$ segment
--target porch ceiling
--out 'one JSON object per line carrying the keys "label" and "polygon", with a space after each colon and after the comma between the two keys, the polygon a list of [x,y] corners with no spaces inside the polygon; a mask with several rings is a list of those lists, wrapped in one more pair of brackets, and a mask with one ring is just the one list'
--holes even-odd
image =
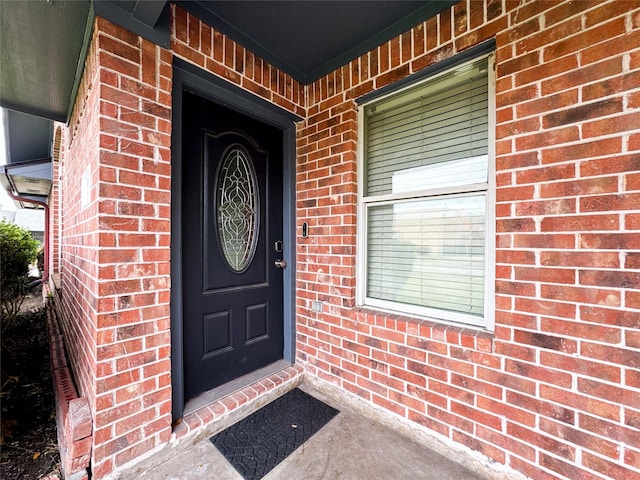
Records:
{"label": "porch ceiling", "polygon": [[[306,85],[453,4],[456,0],[338,1],[274,0],[270,1],[239,1],[175,0],[177,4],[197,15],[216,28]],[[100,15],[164,47],[169,45],[169,13],[167,0],[33,0],[33,1],[0,1],[0,106],[57,121],[68,121],[80,77],[95,15]]]}
{"label": "porch ceiling", "polygon": [[[308,84],[454,4],[458,0],[364,0],[328,1],[306,0],[239,1],[173,0],[177,4],[201,18],[248,49],[304,84]],[[35,129],[41,119],[66,122],[69,118],[80,79],[95,16],[102,16],[165,48],[169,46],[169,0],[43,0],[21,1],[6,0],[0,2],[0,107],[33,116]],[[34,143],[33,129],[20,123],[20,131],[10,124],[5,124],[5,134],[15,142],[26,145]],[[35,158],[16,154],[7,148],[7,157],[10,164]]]}
{"label": "porch ceiling", "polygon": [[299,0],[243,1],[211,1],[197,0],[176,2],[231,38],[304,84],[308,84],[427,19],[458,2],[445,0],[407,0],[383,1],[379,0],[339,1],[303,1]]}

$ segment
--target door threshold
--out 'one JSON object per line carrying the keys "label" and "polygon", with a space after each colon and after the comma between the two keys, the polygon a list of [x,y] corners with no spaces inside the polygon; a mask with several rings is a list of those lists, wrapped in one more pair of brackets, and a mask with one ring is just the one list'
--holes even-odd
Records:
{"label": "door threshold", "polygon": [[270,376],[291,366],[293,364],[285,360],[280,360],[276,362],[233,380],[225,384],[205,392],[187,402],[184,409],[183,416],[190,414],[222,398],[232,394],[250,385]]}

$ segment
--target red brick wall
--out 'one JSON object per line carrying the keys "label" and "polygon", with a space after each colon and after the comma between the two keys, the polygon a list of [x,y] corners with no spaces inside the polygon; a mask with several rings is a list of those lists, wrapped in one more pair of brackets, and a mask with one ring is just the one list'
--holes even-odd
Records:
{"label": "red brick wall", "polygon": [[[92,472],[98,478],[139,455],[167,441],[171,431],[169,332],[170,125],[171,54],[103,20],[98,18],[75,109],[66,134],[68,145],[65,149],[62,179],[62,325],[80,394],[88,398],[93,415],[94,439],[92,454]],[[83,207],[81,201],[81,179],[88,166],[91,173],[89,204]]]}
{"label": "red brick wall", "polygon": [[86,61],[83,79],[79,88],[73,113],[68,126],[64,130],[58,176],[53,178],[60,183],[53,190],[60,193],[60,215],[57,221],[53,218],[53,224],[57,224],[60,231],[60,270],[63,293],[58,306],[61,313],[61,326],[79,395],[87,397],[91,404],[95,404],[95,330],[97,295],[97,253],[99,249],[96,232],[98,228],[98,213],[95,188],[91,195],[91,202],[85,208],[81,208],[80,197],[80,179],[85,169],[96,173],[98,166],[98,120],[99,102],[97,84],[98,67],[96,49],[91,48]]}
{"label": "red brick wall", "polygon": [[48,271],[49,275],[59,274],[60,270],[60,231],[61,227],[60,216],[60,183],[58,180],[62,170],[62,159],[64,155],[63,148],[63,125],[59,124],[54,124],[54,133],[52,159],[52,186],[48,201],[49,213],[49,230],[47,233],[49,239],[48,266]]}
{"label": "red brick wall", "polygon": [[102,19],[97,19],[95,44],[99,57],[100,106],[99,129],[99,165],[96,190],[99,216],[98,239],[100,250],[97,256],[98,270],[95,367],[96,387],[92,472],[98,478],[168,440],[171,432],[170,349],[169,323],[170,269],[170,212],[171,54],[150,43]]}
{"label": "red brick wall", "polygon": [[288,75],[280,71],[221,33],[212,28],[181,8],[174,7],[171,48],[174,55],[192,63],[210,72],[283,108],[301,116],[305,115],[305,107],[304,89],[298,82]]}
{"label": "red brick wall", "polygon": [[[640,243],[640,2],[465,1],[385,44],[307,87],[308,117],[298,130],[297,223],[309,223],[309,239],[298,238],[297,267],[298,360],[309,373],[535,478],[629,478],[640,475],[640,263],[637,251]],[[497,195],[496,214],[497,242],[495,334],[356,307],[357,109],[353,99],[424,68],[491,37],[496,39],[497,89]],[[311,311],[312,300],[325,302],[322,314]]]}
{"label": "red brick wall", "polygon": [[[66,130],[61,187],[63,209],[61,250],[63,328],[80,393],[88,398],[94,417],[93,476],[100,478],[168,441],[171,430],[169,300],[171,77],[171,56],[179,56],[307,119],[298,126],[297,223],[309,222],[310,238],[297,240],[297,359],[308,373],[536,478],[600,478],[640,474],[640,377],[637,373],[640,354],[640,264],[637,253],[640,224],[639,46],[640,2],[532,2],[500,1],[463,2],[305,88],[185,11],[174,7],[171,49],[166,51],[99,18],[73,116]],[[357,111],[353,99],[494,36],[497,44],[497,265],[495,334],[366,310],[355,307],[355,262],[357,193]],[[91,204],[80,209],[80,178],[88,165],[92,173]],[[325,302],[323,313],[311,312],[310,300]]]}

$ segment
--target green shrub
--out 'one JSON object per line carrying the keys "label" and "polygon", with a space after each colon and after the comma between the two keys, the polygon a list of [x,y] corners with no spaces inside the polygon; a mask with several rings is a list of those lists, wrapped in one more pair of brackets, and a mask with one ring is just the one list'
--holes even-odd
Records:
{"label": "green shrub", "polygon": [[29,266],[36,258],[38,243],[31,235],[29,231],[2,219],[0,223],[0,295],[1,305],[0,312],[4,321],[8,322],[13,321],[19,312],[25,296],[25,288],[29,280]]}

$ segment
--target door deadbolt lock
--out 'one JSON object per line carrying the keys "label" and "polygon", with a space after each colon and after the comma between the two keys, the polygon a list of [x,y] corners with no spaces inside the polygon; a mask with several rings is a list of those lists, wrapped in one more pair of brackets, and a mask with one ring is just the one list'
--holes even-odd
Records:
{"label": "door deadbolt lock", "polygon": [[286,261],[282,260],[276,260],[275,262],[275,266],[278,268],[282,268],[282,269],[286,267]]}

